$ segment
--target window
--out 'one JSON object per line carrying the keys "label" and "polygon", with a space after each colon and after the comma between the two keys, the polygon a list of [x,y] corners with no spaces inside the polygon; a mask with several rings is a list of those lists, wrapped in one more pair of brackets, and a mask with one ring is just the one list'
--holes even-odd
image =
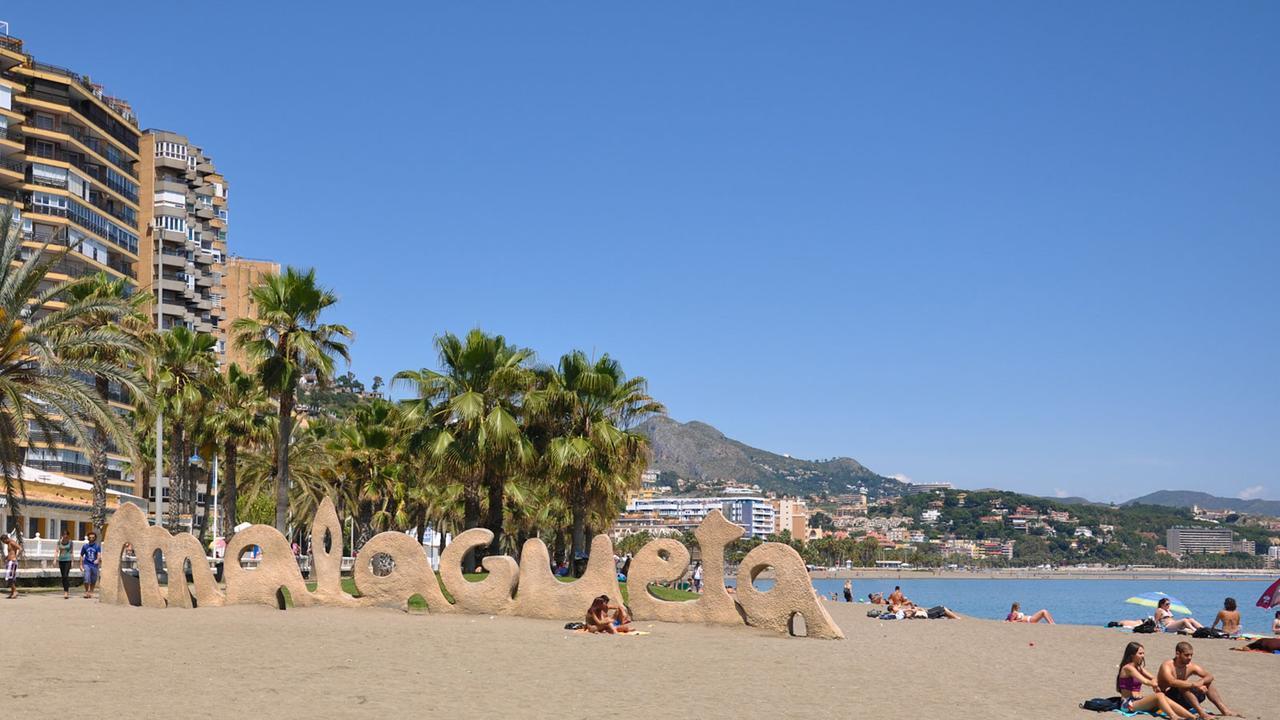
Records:
{"label": "window", "polygon": [[185,219],[183,218],[162,215],[154,217],[154,226],[161,229],[187,234],[188,227]]}
{"label": "window", "polygon": [[65,210],[68,206],[68,202],[67,198],[42,192],[34,192],[32,195],[32,204],[44,207],[59,208]]}
{"label": "window", "polygon": [[169,191],[156,192],[154,199],[156,205],[181,209],[185,207],[185,195],[181,193]]}
{"label": "window", "polygon": [[164,157],[184,161],[188,159],[187,150],[187,145],[165,141],[157,141],[155,153],[156,157]]}
{"label": "window", "polygon": [[43,113],[36,113],[33,118],[33,125],[37,128],[47,130],[54,130],[56,126],[55,118],[51,115]]}

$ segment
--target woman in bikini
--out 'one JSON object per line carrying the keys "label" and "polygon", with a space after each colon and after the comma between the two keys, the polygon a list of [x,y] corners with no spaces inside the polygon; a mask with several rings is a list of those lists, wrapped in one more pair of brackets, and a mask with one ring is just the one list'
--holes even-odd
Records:
{"label": "woman in bikini", "polygon": [[1154,617],[1157,628],[1166,633],[1175,633],[1185,631],[1192,632],[1203,627],[1201,623],[1190,617],[1179,619],[1174,619],[1171,609],[1171,600],[1166,597],[1160,600],[1157,606]]}
{"label": "woman in bikini", "polygon": [[[1161,711],[1171,718],[1180,719],[1193,717],[1190,713],[1174,702],[1158,689],[1157,679],[1145,670],[1145,650],[1142,644],[1137,642],[1129,642],[1125,649],[1120,668],[1115,681],[1115,686],[1122,699],[1121,710],[1131,713],[1141,711],[1153,713]],[[1143,684],[1151,687],[1153,691],[1150,695],[1142,695]]]}
{"label": "woman in bikini", "polygon": [[630,632],[630,619],[626,611],[625,607],[610,605],[608,595],[602,595],[595,598],[587,612],[584,625],[588,632],[611,634]]}
{"label": "woman in bikini", "polygon": [[1054,619],[1047,609],[1041,609],[1029,617],[1020,611],[1020,603],[1014,602],[1009,613],[1006,618],[1006,622],[1013,622],[1034,624],[1043,621],[1049,624],[1055,624]]}

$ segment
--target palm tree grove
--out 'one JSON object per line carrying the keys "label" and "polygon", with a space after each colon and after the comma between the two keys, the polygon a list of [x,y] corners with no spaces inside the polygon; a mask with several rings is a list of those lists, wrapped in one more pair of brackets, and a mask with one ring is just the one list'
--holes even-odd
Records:
{"label": "palm tree grove", "polygon": [[[92,451],[94,527],[108,531],[107,450],[132,458],[125,470],[139,476],[147,493],[155,484],[157,439],[168,492],[160,524],[171,532],[192,532],[211,548],[214,531],[200,505],[216,502],[219,536],[229,540],[241,522],[271,524],[292,540],[306,545],[312,516],[324,498],[332,499],[345,526],[344,552],[351,555],[378,532],[437,530],[437,539],[476,526],[493,531],[492,544],[467,556],[464,571],[475,571],[486,554],[518,555],[525,540],[544,539],[556,560],[580,572],[592,534],[608,530],[648,464],[649,448],[635,426],[666,408],[648,394],[645,377],[627,375],[618,359],[572,349],[548,363],[507,337],[478,329],[435,336],[419,367],[402,369],[390,381],[388,399],[379,392],[334,394],[353,380],[341,371],[350,361],[354,330],[330,320],[339,296],[321,284],[314,270],[287,268],[250,289],[253,313],[232,323],[229,341],[249,362],[219,364],[215,337],[179,325],[159,332],[150,318],[149,296],[101,274],[61,282],[48,276],[68,247],[54,239],[40,249],[23,247],[21,228],[7,208],[0,208],[0,338],[0,463],[8,512],[18,528],[25,497],[22,467],[29,442],[68,436]],[[198,491],[200,478],[208,478],[217,462],[217,497],[205,499]],[[126,414],[108,405],[111,389],[126,394],[133,409]]]}

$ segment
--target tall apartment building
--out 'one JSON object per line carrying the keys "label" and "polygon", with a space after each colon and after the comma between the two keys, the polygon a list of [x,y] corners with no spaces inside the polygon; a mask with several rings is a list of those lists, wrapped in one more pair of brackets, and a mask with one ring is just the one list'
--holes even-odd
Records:
{"label": "tall apartment building", "polygon": [[1169,552],[1174,554],[1199,553],[1227,553],[1232,552],[1234,535],[1231,529],[1216,527],[1185,527],[1180,526],[1167,529],[1167,540],[1166,545]]}
{"label": "tall apartment building", "polygon": [[143,201],[141,215],[145,236],[139,251],[138,284],[153,295],[152,320],[160,313],[159,325],[163,330],[179,326],[215,336],[218,359],[222,365],[227,344],[223,278],[227,247],[227,183],[202,149],[190,143],[187,137],[170,131],[149,129],[141,138],[140,151],[145,167],[140,180]]}
{"label": "tall apartment building", "polygon": [[789,497],[776,498],[772,503],[775,513],[774,532],[779,534],[785,530],[789,532],[793,538],[804,542],[807,538],[807,524],[809,515],[806,502],[801,499]]}
{"label": "tall apartment building", "polygon": [[763,538],[774,532],[775,520],[775,509],[768,499],[760,497],[657,497],[649,499],[634,497],[627,503],[626,514],[652,515],[657,518],[673,521],[693,527],[700,523],[711,510],[721,510],[727,520],[744,527],[746,538]]}
{"label": "tall apartment building", "polygon": [[226,358],[228,363],[234,362],[243,368],[249,368],[249,362],[244,353],[234,346],[230,332],[230,323],[241,317],[255,317],[256,309],[250,295],[251,289],[260,283],[265,276],[280,274],[280,264],[271,261],[259,260],[230,256],[226,260],[223,278],[224,292],[223,296],[225,327],[227,338]]}
{"label": "tall apartment building", "polygon": [[[98,272],[125,279],[135,288],[141,230],[139,185],[141,132],[129,104],[105,94],[102,87],[70,69],[39,62],[25,52],[22,40],[0,34],[0,199],[11,203],[22,225],[24,254],[38,253],[45,243],[68,249],[48,277],[55,282]],[[92,480],[89,452],[68,435],[49,438],[32,428],[32,441],[26,452],[25,465],[84,481]],[[108,469],[110,489],[131,495],[141,495],[137,482],[122,471],[127,458],[109,446]],[[121,387],[109,388],[110,407],[122,415],[130,411],[130,399]]]}

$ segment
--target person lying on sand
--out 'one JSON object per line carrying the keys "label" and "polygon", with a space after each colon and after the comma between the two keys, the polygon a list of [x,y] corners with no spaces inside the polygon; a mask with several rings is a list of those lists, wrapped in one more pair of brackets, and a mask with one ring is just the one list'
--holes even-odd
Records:
{"label": "person lying on sand", "polygon": [[[1193,717],[1190,713],[1174,702],[1159,689],[1157,678],[1149,673],[1145,667],[1145,650],[1142,644],[1137,642],[1129,642],[1125,649],[1120,668],[1115,680],[1115,688],[1122,698],[1121,710],[1129,713],[1142,711],[1151,713],[1162,712],[1170,718],[1183,719]],[[1149,686],[1154,691],[1149,695],[1142,695],[1143,684]]]}
{"label": "person lying on sand", "polygon": [[1047,609],[1042,609],[1030,616],[1028,616],[1020,611],[1020,603],[1014,602],[1009,613],[1006,618],[1005,622],[1012,622],[1033,624],[1041,622],[1042,620],[1048,624],[1055,624],[1055,621]]}
{"label": "person lying on sand", "polygon": [[1236,637],[1240,634],[1241,622],[1240,614],[1237,608],[1237,604],[1235,598],[1227,597],[1224,601],[1224,607],[1218,613],[1210,627],[1215,629],[1221,622],[1222,628],[1222,632],[1229,637]]}
{"label": "person lying on sand", "polygon": [[1192,617],[1174,619],[1171,609],[1171,600],[1166,597],[1160,600],[1157,606],[1154,617],[1156,626],[1163,632],[1170,633],[1176,633],[1183,632],[1190,633],[1204,626]]}
{"label": "person lying on sand", "polygon": [[1257,651],[1271,653],[1280,653],[1280,637],[1274,637],[1270,638],[1256,638],[1243,647],[1232,648],[1232,650],[1243,651]]}
{"label": "person lying on sand", "polygon": [[1221,715],[1228,716],[1241,716],[1226,705],[1214,683],[1215,677],[1202,667],[1192,662],[1194,651],[1190,643],[1183,641],[1176,644],[1174,658],[1163,662],[1158,671],[1158,683],[1161,690],[1172,700],[1188,710],[1193,711],[1203,717],[1208,717],[1201,704],[1206,698],[1215,705]]}
{"label": "person lying on sand", "polygon": [[624,606],[618,605],[610,605],[608,595],[601,595],[594,599],[586,615],[584,626],[588,632],[611,634],[628,632],[631,630],[629,617]]}

